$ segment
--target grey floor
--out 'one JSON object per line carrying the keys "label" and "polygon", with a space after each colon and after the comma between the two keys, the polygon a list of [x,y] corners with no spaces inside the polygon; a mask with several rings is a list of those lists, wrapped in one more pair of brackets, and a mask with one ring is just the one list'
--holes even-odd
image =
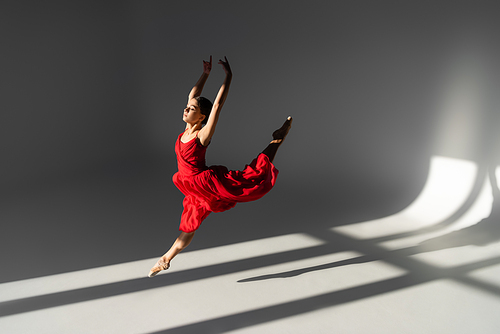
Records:
{"label": "grey floor", "polygon": [[[302,212],[285,181],[261,201],[240,205],[232,211],[211,216],[197,233],[190,250],[180,254],[172,263],[171,269],[152,279],[146,277],[150,268],[176,236],[175,222],[166,227],[162,216],[178,217],[178,193],[167,191],[160,173],[150,173],[120,188],[123,180],[103,178],[92,183],[61,185],[56,189],[32,194],[31,198],[13,196],[2,212],[3,219],[17,217],[17,228],[3,236],[5,268],[0,286],[0,329],[2,333],[410,333],[496,333],[500,327],[500,243],[496,226],[498,213],[492,205],[492,190],[487,178],[477,183],[477,167],[471,162],[433,156],[427,180],[420,194],[403,210],[374,219],[335,222],[310,211]],[[49,221],[51,214],[54,226],[45,224],[37,229],[34,216]],[[163,203],[155,203],[155,197],[172,199]],[[16,236],[24,235],[24,245],[20,245]],[[308,218],[324,222],[308,224]],[[169,210],[153,211],[162,205]],[[288,192],[287,202],[279,201]],[[60,235],[51,238],[56,229]]]}

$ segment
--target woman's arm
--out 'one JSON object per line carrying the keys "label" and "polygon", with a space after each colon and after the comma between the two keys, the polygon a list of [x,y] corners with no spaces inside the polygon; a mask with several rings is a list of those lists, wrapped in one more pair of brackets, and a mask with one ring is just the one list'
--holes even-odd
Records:
{"label": "woman's arm", "polygon": [[203,72],[201,76],[195,85],[190,92],[188,96],[188,101],[192,99],[193,98],[200,96],[203,89],[205,83],[210,73],[212,65],[212,56],[210,56],[210,61],[208,62],[204,60],[203,61]]}
{"label": "woman's arm", "polygon": [[225,61],[219,59],[219,64],[221,64],[226,74],[225,80],[220,88],[214,103],[206,125],[199,131],[198,136],[201,144],[205,146],[208,145],[215,131],[215,128],[217,124],[220,112],[227,97],[230,85],[232,78],[232,72],[230,66],[226,57],[225,56]]}

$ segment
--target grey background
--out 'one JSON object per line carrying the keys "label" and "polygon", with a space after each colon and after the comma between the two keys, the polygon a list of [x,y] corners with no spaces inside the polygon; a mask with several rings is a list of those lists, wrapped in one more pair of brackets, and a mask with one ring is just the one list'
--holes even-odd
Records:
{"label": "grey background", "polygon": [[[160,256],[176,238],[182,198],[169,179],[176,170],[173,143],[183,127],[181,116],[188,92],[201,73],[203,60],[213,55],[215,65],[203,94],[213,100],[224,74],[216,60],[226,55],[234,71],[233,84],[207,158],[208,164],[222,164],[238,170],[265,147],[273,130],[290,114],[295,118],[293,129],[274,162],[280,171],[277,187],[261,201],[239,205],[233,210],[207,218],[189,249],[196,249],[288,233],[326,229],[333,226],[383,217],[403,209],[419,194],[427,176],[430,156],[439,155],[472,160],[483,166],[498,158],[498,70],[500,26],[496,2],[462,1],[312,1],[296,3],[264,1],[244,2],[235,1],[53,2],[4,3],[0,11],[1,63],[0,137],[0,225],[1,283],[15,280]],[[460,96],[474,95],[473,113],[444,107],[455,82]]]}

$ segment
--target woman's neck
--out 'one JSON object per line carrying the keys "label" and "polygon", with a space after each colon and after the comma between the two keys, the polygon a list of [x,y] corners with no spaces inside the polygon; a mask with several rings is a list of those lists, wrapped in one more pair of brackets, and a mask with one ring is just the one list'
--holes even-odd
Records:
{"label": "woman's neck", "polygon": [[202,126],[201,123],[199,123],[191,124],[187,123],[185,131],[186,134],[191,135],[196,132],[200,130],[201,130]]}

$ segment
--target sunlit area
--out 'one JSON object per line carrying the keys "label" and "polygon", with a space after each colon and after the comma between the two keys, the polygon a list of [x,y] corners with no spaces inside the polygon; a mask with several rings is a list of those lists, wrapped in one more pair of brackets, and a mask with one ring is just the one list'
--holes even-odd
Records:
{"label": "sunlit area", "polygon": [[[0,285],[0,302],[51,294],[102,285],[116,283],[135,279],[144,278],[144,274],[157,260],[152,258],[143,260],[97,268],[13,282],[5,283]],[[245,259],[321,245],[324,241],[302,234],[296,234],[269,238],[206,249],[182,254],[181,258],[186,258],[169,272],[176,272],[194,269],[198,267],[189,259],[197,259],[206,267],[228,262],[237,261]]]}
{"label": "sunlit area", "polygon": [[[69,326],[76,326],[73,332],[80,332],[77,328],[85,328],[82,333],[90,330],[101,331],[105,328],[111,331],[138,331],[147,332],[165,329],[164,318],[165,313],[172,314],[168,322],[172,328],[189,325],[194,317],[199,321],[210,321],[223,317],[228,317],[265,308],[279,307],[288,303],[298,303],[302,300],[314,298],[363,285],[372,284],[404,275],[405,271],[380,261],[369,262],[359,266],[344,266],[335,271],[330,271],[326,277],[319,272],[298,276],[295,281],[275,279],[269,280],[264,289],[256,282],[244,285],[234,284],[239,279],[271,273],[277,273],[292,270],[296,268],[348,260],[360,256],[352,251],[299,260],[197,280],[177,284],[158,287],[144,291],[122,294],[115,296],[44,309],[1,318],[2,329],[16,329],[16,324],[25,323],[23,327],[27,332],[36,331],[40,333],[49,333],[54,330],[60,330]],[[106,321],[110,324],[96,323],[89,327],[89,322],[100,312],[106,310]],[[136,312],[125,319],[121,317],[132,302],[137,306]],[[165,302],[166,299],[185,300],[166,307]],[[189,308],[189,312],[184,312],[193,299],[197,302]],[[94,275],[99,277],[106,273],[95,270]],[[61,277],[53,280],[64,285],[64,279]],[[46,327],[40,324],[39,319],[45,319],[45,323],[50,324]],[[238,253],[238,248],[235,244],[231,251]],[[205,291],[203,298],[199,298],[200,291]],[[229,302],[236,298],[240,303]],[[149,319],[139,323],[137,319]],[[54,323],[58,323],[60,327],[54,327]],[[190,260],[184,257],[184,261]],[[297,283],[301,288],[297,289]]]}

